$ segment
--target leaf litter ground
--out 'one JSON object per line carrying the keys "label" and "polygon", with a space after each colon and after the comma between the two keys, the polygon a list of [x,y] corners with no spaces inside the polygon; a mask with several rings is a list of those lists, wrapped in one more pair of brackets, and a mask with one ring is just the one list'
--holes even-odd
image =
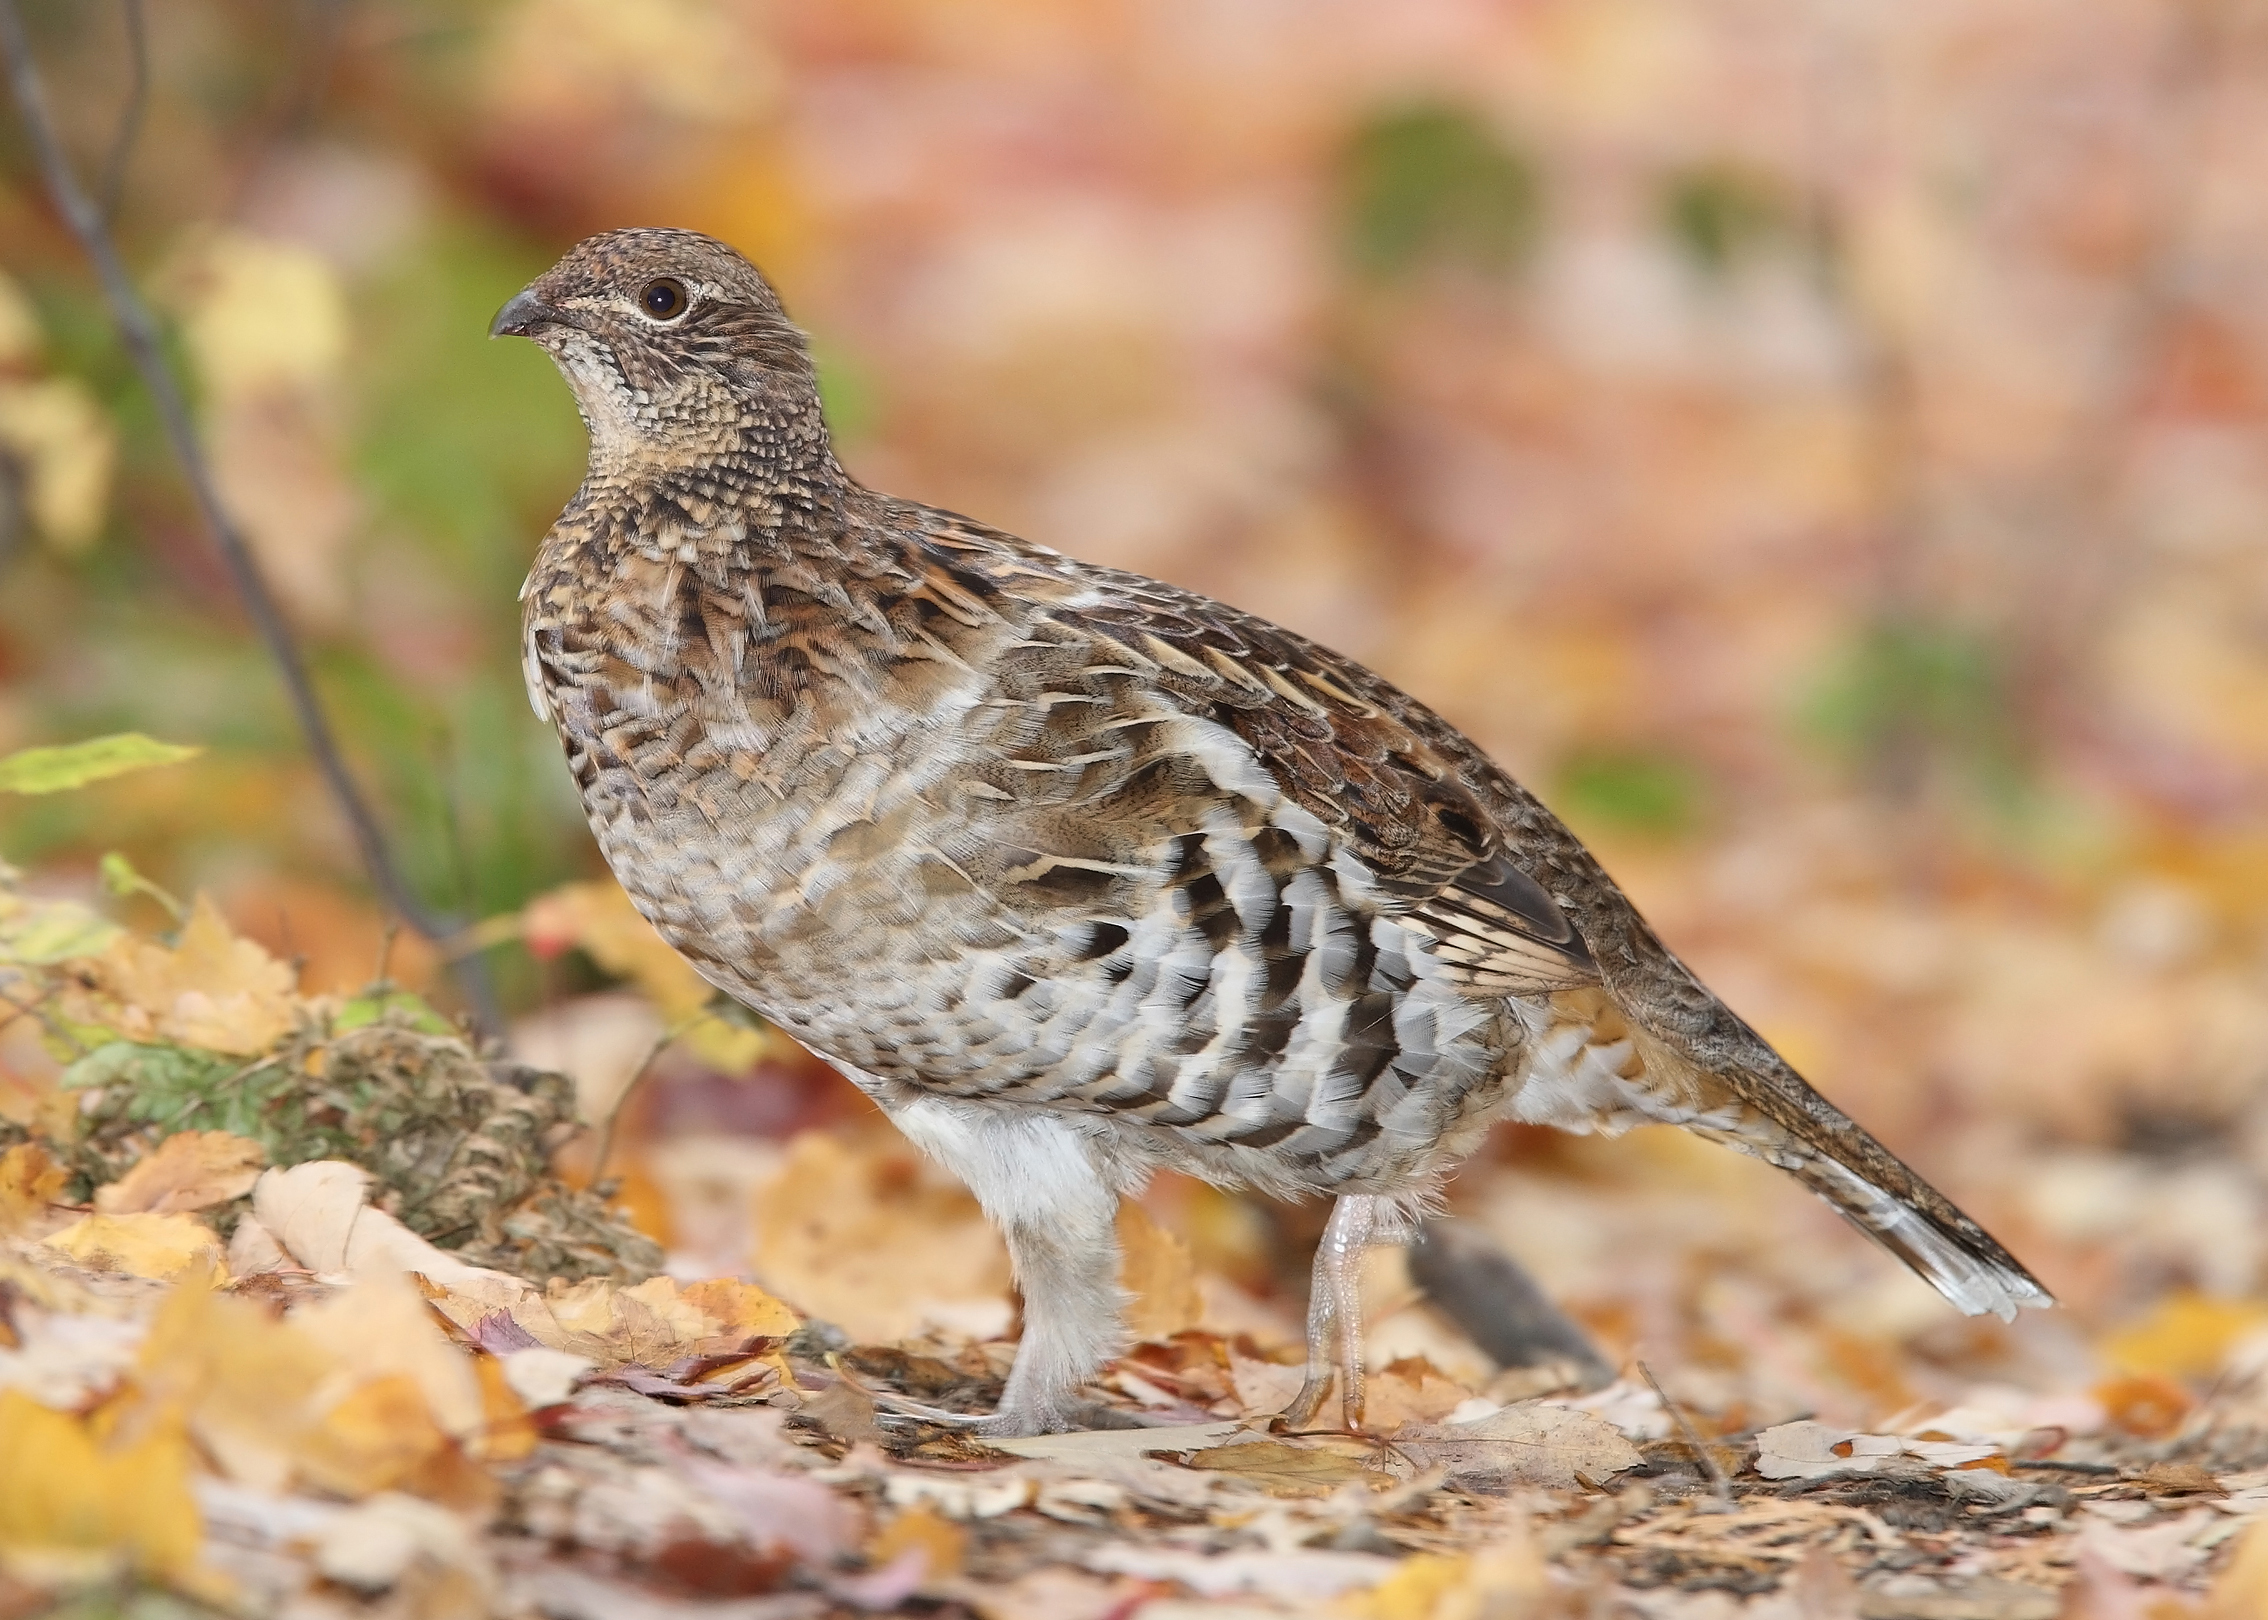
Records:
{"label": "leaf litter ground", "polygon": [[[1643,1366],[1600,1386],[1563,1361],[1499,1369],[1388,1276],[1367,1436],[1281,1433],[1270,1420],[1299,1381],[1291,1317],[1221,1262],[1233,1243],[1185,1240],[1135,1206],[1121,1223],[1137,1342],[1096,1391],[1129,1427],[988,1445],[921,1409],[985,1410],[1013,1353],[1005,1272],[971,1205],[897,1144],[862,1127],[805,1135],[741,1164],[656,1153],[643,1174],[679,1205],[723,1184],[744,1216],[671,1254],[553,1168],[580,1133],[569,1080],[478,1053],[404,992],[306,999],[283,967],[200,906],[171,943],[135,938],[10,892],[0,992],[59,1057],[57,1085],[5,1098],[0,1174],[0,1615],[794,1616],[906,1611],[1020,1620],[1326,1613],[1389,1620],[1518,1615],[2227,1616],[2268,1613],[2268,1541],[2247,1532],[2268,1501],[2268,1462],[2251,1390],[2261,1323],[2246,1308],[2184,1295],[2084,1364],[2065,1338],[1936,1324],[1916,1365],[1870,1365],[1863,1323],[1803,1317],[1747,1259],[1719,1254],[1664,1297],[1687,1331],[1619,1334],[1682,1347],[1660,1390]],[[1659,1206],[1577,1178],[1552,1189],[1568,1218],[1646,1222]],[[1184,1187],[1200,1240],[1229,1207]],[[1871,1423],[1847,1392],[1874,1382]]]}

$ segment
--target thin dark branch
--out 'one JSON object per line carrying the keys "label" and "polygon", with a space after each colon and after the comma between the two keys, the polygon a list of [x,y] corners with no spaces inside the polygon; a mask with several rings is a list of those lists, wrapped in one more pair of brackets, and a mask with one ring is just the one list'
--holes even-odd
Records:
{"label": "thin dark branch", "polygon": [[[0,46],[12,95],[52,201],[92,262],[121,340],[152,397],[166,437],[191,489],[200,516],[260,637],[278,669],[307,746],[350,827],[370,880],[382,899],[419,934],[438,943],[454,938],[457,923],[429,909],[405,881],[390,854],[379,824],[349,769],[312,683],[305,660],[244,535],[221,500],[209,463],[197,438],[184,392],[163,355],[157,322],[132,283],[97,205],[81,185],[59,141],[16,0],[0,0]],[[478,1019],[495,1028],[484,964],[474,955],[456,959],[459,984]]]}
{"label": "thin dark branch", "polygon": [[1705,1444],[1680,1407],[1672,1400],[1644,1361],[1637,1361],[1636,1367],[1680,1430],[1686,1444],[1702,1466],[1715,1494],[1717,1508],[1728,1511],[1734,1504],[1730,1482],[1713,1450]]}
{"label": "thin dark branch", "polygon": [[119,211],[127,168],[146,119],[150,88],[150,65],[144,0],[121,0],[131,75],[128,98],[103,171],[100,216],[105,228],[115,223]]}

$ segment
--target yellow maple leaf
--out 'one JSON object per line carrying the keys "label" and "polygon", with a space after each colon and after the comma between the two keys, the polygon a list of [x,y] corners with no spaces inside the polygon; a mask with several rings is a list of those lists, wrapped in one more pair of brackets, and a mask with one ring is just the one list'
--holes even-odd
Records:
{"label": "yellow maple leaf", "polygon": [[154,1279],[169,1279],[191,1271],[209,1276],[220,1267],[222,1249],[216,1232],[191,1215],[172,1213],[94,1214],[84,1216],[46,1238],[43,1243],[88,1269]]}
{"label": "yellow maple leaf", "polygon": [[159,1038],[235,1055],[252,1055],[267,1049],[293,1027],[296,1003],[293,971],[254,942],[235,935],[207,896],[199,897],[174,947],[132,938],[119,940],[100,960],[102,982],[120,1005],[119,1033],[138,1039]]}
{"label": "yellow maple leaf", "polygon": [[162,1578],[210,1586],[195,1573],[202,1528],[189,1480],[190,1446],[178,1419],[152,1423],[129,1443],[104,1446],[84,1420],[46,1408],[16,1389],[0,1389],[0,1495],[0,1549],[14,1562],[94,1565],[113,1560]]}
{"label": "yellow maple leaf", "polygon": [[219,1131],[182,1131],[165,1139],[156,1150],[136,1163],[118,1181],[95,1190],[95,1210],[105,1214],[188,1212],[224,1203],[250,1190],[265,1162],[265,1150],[254,1140]]}
{"label": "yellow maple leaf", "polygon": [[326,1351],[288,1321],[279,1321],[255,1301],[217,1293],[208,1279],[192,1278],[173,1290],[159,1307],[139,1353],[136,1381],[146,1400],[184,1412],[195,1441],[230,1478],[274,1494],[290,1486],[296,1456],[314,1425],[313,1397],[334,1364]]}
{"label": "yellow maple leaf", "polygon": [[2217,1373],[2235,1344],[2268,1323],[2268,1305],[2253,1301],[2218,1298],[2194,1292],[2178,1292],[2167,1297],[2144,1319],[2104,1337],[2101,1354],[2110,1366],[2129,1377],[2196,1378]]}
{"label": "yellow maple leaf", "polygon": [[69,1172],[56,1164],[39,1143],[26,1141],[0,1155],[0,1235],[23,1231],[49,1218],[53,1206],[58,1203]]}
{"label": "yellow maple leaf", "polygon": [[481,1432],[487,1417],[477,1375],[467,1354],[449,1341],[434,1321],[419,1290],[400,1272],[372,1271],[357,1277],[352,1286],[292,1312],[291,1325],[331,1357],[331,1369],[317,1395],[318,1404],[327,1404],[339,1391],[387,1377],[407,1378],[416,1389],[433,1422],[448,1436],[467,1439]]}

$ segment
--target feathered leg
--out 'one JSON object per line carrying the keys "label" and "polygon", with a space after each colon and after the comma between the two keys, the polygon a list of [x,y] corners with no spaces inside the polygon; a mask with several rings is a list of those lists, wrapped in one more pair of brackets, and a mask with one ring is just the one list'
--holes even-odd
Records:
{"label": "feathered leg", "polygon": [[997,1113],[954,1100],[926,1098],[889,1108],[895,1122],[908,1137],[966,1183],[1006,1242],[1023,1301],[1023,1332],[998,1411],[978,1425],[978,1433],[1013,1436],[1072,1431],[1089,1425],[1076,1392],[1121,1347],[1123,1304],[1115,1220],[1121,1190],[1095,1161],[1085,1138],[1062,1121],[1042,1115]]}

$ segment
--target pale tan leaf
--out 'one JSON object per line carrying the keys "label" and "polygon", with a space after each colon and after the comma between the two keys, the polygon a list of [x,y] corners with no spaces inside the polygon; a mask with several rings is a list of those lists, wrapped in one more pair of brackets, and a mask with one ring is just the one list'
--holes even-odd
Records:
{"label": "pale tan leaf", "polygon": [[1442,1468],[1454,1482],[1499,1487],[1522,1483],[1569,1489],[1587,1478],[1597,1482],[1640,1464],[1641,1456],[1617,1428],[1590,1414],[1555,1406],[1509,1406],[1487,1417],[1466,1423],[1410,1426],[1394,1436],[1394,1446],[1421,1469]]}
{"label": "pale tan leaf", "polygon": [[165,1139],[156,1150],[136,1163],[117,1181],[95,1191],[95,1210],[105,1214],[190,1212],[227,1202],[251,1190],[265,1161],[265,1150],[254,1140],[219,1131],[183,1131]]}

